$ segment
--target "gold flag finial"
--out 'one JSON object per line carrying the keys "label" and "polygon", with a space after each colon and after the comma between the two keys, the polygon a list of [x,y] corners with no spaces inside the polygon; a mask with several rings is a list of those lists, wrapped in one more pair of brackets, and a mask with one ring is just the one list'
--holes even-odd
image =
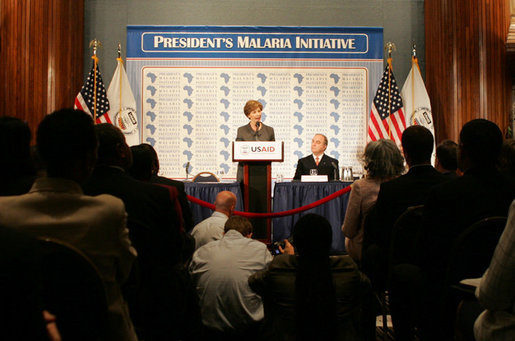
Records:
{"label": "gold flag finial", "polygon": [[391,58],[392,51],[395,51],[396,49],[396,47],[394,43],[390,42],[389,42],[385,44],[385,49],[386,49],[388,54],[388,58]]}
{"label": "gold flag finial", "polygon": [[102,46],[102,45],[99,40],[95,39],[91,41],[90,40],[89,46],[90,48],[93,47],[93,55],[96,56],[98,48]]}

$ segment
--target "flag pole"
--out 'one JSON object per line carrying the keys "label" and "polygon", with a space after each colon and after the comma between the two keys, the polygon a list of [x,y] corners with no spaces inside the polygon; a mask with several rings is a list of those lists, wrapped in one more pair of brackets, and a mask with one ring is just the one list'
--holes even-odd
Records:
{"label": "flag pole", "polygon": [[[118,118],[120,121],[121,124],[122,101],[122,79],[121,74],[120,72],[119,79],[119,87],[120,91],[119,96],[119,101]],[[121,57],[121,43],[118,43],[118,51],[117,49],[118,56],[117,61],[123,65],[123,61]]]}
{"label": "flag pole", "polygon": [[[414,107],[415,105],[415,84],[414,69],[415,65],[418,69],[418,62],[416,54],[416,46],[415,42],[413,42],[412,51],[412,69],[411,86],[412,94],[411,98],[413,99],[411,105],[412,103],[412,108],[411,113],[412,115],[415,111]],[[410,122],[411,125],[414,122]]]}
{"label": "flag pole", "polygon": [[391,83],[392,61],[392,51],[396,49],[395,44],[389,41],[386,45],[385,49],[387,49],[388,55],[387,61],[388,67],[388,116],[389,120],[388,129],[388,133],[389,139],[392,139],[391,134],[391,123],[392,125],[391,118]]}
{"label": "flag pole", "polygon": [[96,122],[97,116],[97,82],[96,80],[98,71],[98,64],[97,49],[100,45],[100,42],[96,39],[95,39],[90,42],[89,46],[94,48],[93,49],[93,54],[92,58],[94,61],[94,93],[93,104],[94,110],[93,117],[93,121]]}

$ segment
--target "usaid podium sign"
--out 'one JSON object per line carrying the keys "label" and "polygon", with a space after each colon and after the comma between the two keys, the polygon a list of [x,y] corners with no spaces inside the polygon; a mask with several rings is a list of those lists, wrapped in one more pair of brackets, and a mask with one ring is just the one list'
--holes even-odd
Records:
{"label": "usaid podium sign", "polygon": [[282,162],[284,159],[283,142],[275,141],[233,141],[233,162],[237,162],[244,161],[242,162],[255,161],[277,161]]}

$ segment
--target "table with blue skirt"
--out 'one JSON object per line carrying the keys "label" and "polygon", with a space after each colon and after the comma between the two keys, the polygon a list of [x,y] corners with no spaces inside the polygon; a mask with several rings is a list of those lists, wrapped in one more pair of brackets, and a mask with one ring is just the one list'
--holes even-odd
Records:
{"label": "table with blue skirt", "polygon": [[[236,182],[225,183],[223,182],[214,183],[198,182],[185,182],[185,190],[186,194],[207,202],[211,204],[214,204],[217,194],[222,191],[231,191],[236,195],[237,201],[235,210],[242,211],[244,208],[240,185]],[[190,202],[191,212],[192,210],[193,220],[195,225],[201,221],[211,216],[213,212],[211,209]]]}
{"label": "table with blue skirt", "polygon": [[[273,218],[272,233],[273,241],[280,241],[290,237],[294,224],[304,215],[310,213],[315,213],[325,217],[331,224],[333,233],[332,252],[345,252],[345,247],[344,243],[345,239],[341,229],[344,220],[350,192],[348,192],[340,196],[321,205],[303,212],[283,217]],[[345,182],[336,181],[332,182],[284,182],[275,184],[273,200],[273,212],[280,212],[289,210],[307,205],[324,198],[350,185],[352,182]]]}

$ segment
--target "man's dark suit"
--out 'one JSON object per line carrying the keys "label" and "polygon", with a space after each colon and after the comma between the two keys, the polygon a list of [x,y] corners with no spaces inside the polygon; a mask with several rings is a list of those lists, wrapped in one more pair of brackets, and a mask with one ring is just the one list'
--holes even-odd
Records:
{"label": "man's dark suit", "polygon": [[385,251],[389,249],[392,229],[397,218],[409,207],[424,204],[427,197],[431,189],[435,186],[449,180],[430,165],[419,165],[411,167],[408,173],[390,181],[382,183],[380,188],[373,215],[370,222],[366,227],[365,234],[366,243],[374,243],[378,245]]}
{"label": "man's dark suit", "polygon": [[178,192],[178,199],[181,206],[183,219],[184,219],[184,227],[187,232],[191,231],[193,229],[194,225],[191,209],[188,201],[186,196],[184,183],[180,181],[173,180],[165,177],[154,175],[149,182],[157,184],[163,184],[168,186],[172,186],[176,188]]}
{"label": "man's dark suit", "polygon": [[463,176],[434,188],[429,196],[425,207],[423,220],[424,230],[420,240],[421,264],[424,268],[433,269],[440,273],[446,268],[447,263],[445,257],[459,234],[472,224],[483,218],[494,216],[507,216],[509,207],[515,196],[515,189],[513,183],[501,175],[493,166],[491,168],[477,168],[468,170]]}
{"label": "man's dark suit", "polygon": [[[141,282],[140,289],[130,293],[132,298],[128,299],[130,305],[132,318],[137,328],[143,324],[146,332],[161,333],[171,335],[178,326],[174,326],[172,322],[180,321],[180,313],[175,310],[180,293],[174,292],[177,285],[176,265],[179,261],[182,247],[182,238],[179,231],[180,218],[174,208],[179,204],[172,198],[168,189],[157,185],[139,181],[133,178],[118,167],[100,166],[95,169],[91,177],[83,187],[85,194],[94,195],[106,193],[118,197],[124,202],[128,216],[127,226],[130,232],[130,237],[138,253],[138,259],[140,267],[139,277]],[[159,329],[165,325],[165,330]]]}
{"label": "man's dark suit", "polygon": [[[176,202],[171,198],[170,193],[167,189],[151,184],[142,182],[133,178],[120,168],[116,167],[100,166],[95,169],[91,177],[83,187],[85,194],[89,195],[110,194],[119,198],[124,202],[128,217],[128,228],[130,230],[132,226],[144,226],[149,229],[154,233],[161,234],[168,242],[161,245],[166,248],[160,252],[167,250],[167,261],[173,261],[169,257],[173,255],[178,256],[179,239],[179,217],[175,209]],[[132,237],[134,233],[138,233],[138,231],[130,231]],[[133,240],[134,243],[137,247],[138,240]],[[145,245],[140,245],[141,249]],[[156,249],[151,252],[157,252]]]}
{"label": "man's dark suit", "polygon": [[[310,175],[310,169],[317,169],[319,175],[327,175],[329,181],[333,180],[339,180],[339,173],[338,160],[330,157],[324,153],[317,167],[313,154],[307,156],[298,160],[296,171],[293,180],[300,180],[302,175]],[[336,179],[335,178],[335,172],[336,174]]]}
{"label": "man's dark suit", "polygon": [[[388,260],[392,232],[395,221],[408,207],[424,204],[429,193],[432,188],[448,180],[448,178],[437,171],[430,165],[420,165],[411,167],[408,173],[395,179],[381,184],[375,207],[369,214],[364,230],[364,241],[362,259],[362,271],[369,276],[374,287],[381,291],[387,286]],[[410,302],[411,291],[404,289],[416,286],[411,283],[418,283],[413,280],[408,281],[408,285],[403,281],[392,278],[388,287],[390,294],[390,307],[397,337],[407,339],[414,322],[410,318],[413,314],[411,306],[405,302]],[[403,269],[401,279],[407,276],[412,277],[410,272],[405,274]],[[392,284],[397,282],[401,284]]]}
{"label": "man's dark suit", "polygon": [[[435,187],[428,197],[426,202],[422,224],[423,228],[418,249],[420,253],[420,265],[425,279],[426,287],[424,300],[423,304],[427,311],[423,320],[430,324],[427,328],[421,327],[422,333],[428,332],[427,338],[437,337],[442,340],[443,335],[434,335],[433,333],[447,330],[449,336],[452,332],[452,326],[449,322],[444,329],[445,322],[453,321],[441,309],[448,310],[448,302],[443,299],[446,288],[445,276],[448,263],[450,250],[458,235],[475,222],[483,218],[494,216],[507,216],[510,204],[515,196],[515,187],[512,181],[504,177],[493,167],[468,169],[463,176]],[[437,323],[442,328],[435,328],[433,323]]]}

